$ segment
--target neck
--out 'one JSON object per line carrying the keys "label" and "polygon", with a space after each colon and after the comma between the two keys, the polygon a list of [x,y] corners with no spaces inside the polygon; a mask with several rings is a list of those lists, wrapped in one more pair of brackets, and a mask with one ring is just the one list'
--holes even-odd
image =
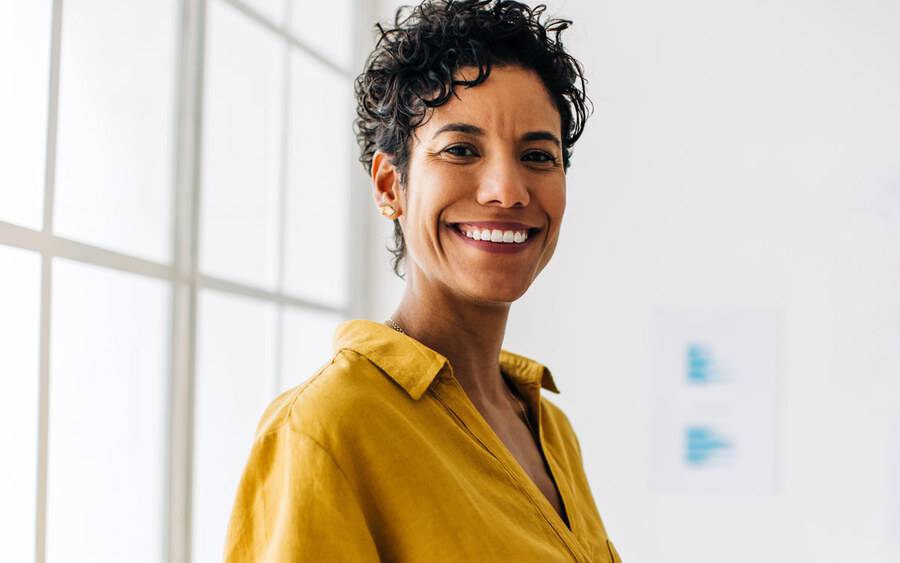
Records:
{"label": "neck", "polygon": [[478,304],[453,294],[445,288],[440,289],[416,282],[414,277],[410,277],[400,304],[392,316],[407,334],[446,357],[450,361],[455,377],[473,402],[477,405],[508,405],[508,390],[500,372],[499,359],[509,312],[509,304]]}

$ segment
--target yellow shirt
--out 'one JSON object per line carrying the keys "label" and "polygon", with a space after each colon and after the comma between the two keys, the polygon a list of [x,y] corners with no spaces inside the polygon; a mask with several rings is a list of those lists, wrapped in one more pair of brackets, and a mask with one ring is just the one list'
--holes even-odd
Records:
{"label": "yellow shirt", "polygon": [[335,357],[309,380],[275,398],[263,415],[235,500],[227,535],[226,562],[345,562],[448,563],[499,562],[522,563],[585,562],[620,563],[596,508],[583,469],[580,447],[568,420],[559,408],[540,396],[540,387],[559,393],[548,369],[534,361],[505,351],[500,354],[501,370],[527,401],[531,413],[537,413],[541,446],[561,495],[571,530],[472,404],[456,379],[446,358],[412,338],[379,323],[357,320],[342,324],[335,333]]}

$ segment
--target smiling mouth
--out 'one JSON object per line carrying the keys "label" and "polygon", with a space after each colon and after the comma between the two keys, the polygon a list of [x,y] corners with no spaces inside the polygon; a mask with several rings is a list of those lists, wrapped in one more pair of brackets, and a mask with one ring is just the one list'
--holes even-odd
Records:
{"label": "smiling mouth", "polygon": [[528,245],[534,235],[542,229],[519,224],[495,224],[491,225],[463,223],[454,223],[449,226],[468,241],[485,250],[499,250],[508,251],[517,250]]}

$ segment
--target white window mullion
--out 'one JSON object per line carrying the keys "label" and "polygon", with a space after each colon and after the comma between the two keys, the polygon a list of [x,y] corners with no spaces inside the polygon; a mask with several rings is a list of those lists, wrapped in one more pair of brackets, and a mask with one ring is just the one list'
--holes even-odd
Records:
{"label": "white window mullion", "polygon": [[[350,236],[347,241],[348,279],[347,287],[348,295],[347,315],[351,318],[371,318],[374,308],[371,304],[373,295],[369,264],[369,232],[372,219],[372,201],[370,193],[371,188],[367,176],[359,174],[360,164],[354,157],[345,164],[350,170],[347,176],[350,184],[348,200]],[[375,4],[361,0],[354,0],[351,12],[351,21],[347,22],[353,32],[352,55],[351,60],[353,69],[361,68],[370,48],[369,26],[375,19]],[[350,139],[350,154],[356,155],[358,148],[355,139]],[[351,73],[348,87],[352,89],[355,75]],[[352,106],[349,110],[350,115],[356,115]]]}
{"label": "white window mullion", "polygon": [[[279,181],[278,246],[277,283],[276,290],[278,294],[285,294],[287,210],[288,138],[290,131],[290,94],[291,90],[290,63],[290,53],[291,45],[288,39],[284,37],[284,45],[282,69],[281,138],[279,170]],[[278,304],[274,348],[274,359],[275,363],[274,376],[272,383],[272,394],[278,394],[283,379],[283,356],[285,304]],[[287,1],[284,7],[283,22],[290,22],[293,2]]]}
{"label": "white window mullion", "polygon": [[51,264],[52,258],[46,254],[42,254],[41,266],[40,343],[38,426],[38,469],[36,493],[36,503],[35,563],[44,563],[46,550],[48,447],[49,407],[49,387],[51,300],[51,291],[52,275]]}
{"label": "white window mullion", "polygon": [[[50,352],[52,269],[52,257],[45,247],[42,251],[41,265],[40,348],[38,404],[38,447],[35,525],[35,563],[44,563],[46,559],[47,503],[49,418]],[[54,201],[56,140],[58,111],[62,17],[62,0],[54,0],[52,6],[51,38],[48,105],[43,217],[42,226],[43,238],[52,237]]]}
{"label": "white window mullion", "polygon": [[173,206],[173,254],[175,277],[172,296],[170,357],[168,478],[167,529],[168,563],[189,563],[191,550],[194,401],[198,281],[198,256],[202,119],[202,94],[206,4],[204,0],[184,0],[181,7],[180,32],[177,76],[176,159]]}

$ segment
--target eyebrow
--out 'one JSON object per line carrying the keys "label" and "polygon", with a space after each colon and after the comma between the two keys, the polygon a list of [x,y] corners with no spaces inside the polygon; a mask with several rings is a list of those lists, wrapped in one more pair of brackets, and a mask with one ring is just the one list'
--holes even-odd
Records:
{"label": "eyebrow", "polygon": [[458,132],[477,136],[481,136],[485,134],[484,129],[474,125],[458,122],[454,122],[445,125],[438,129],[431,139],[433,139],[446,132]]}
{"label": "eyebrow", "polygon": [[[478,136],[484,136],[485,130],[475,125],[459,122],[453,122],[440,127],[435,133],[432,138],[433,139],[446,132],[456,132]],[[561,147],[561,142],[557,136],[548,131],[541,130],[539,131],[531,131],[522,135],[521,139],[525,141],[549,141],[554,143],[557,147]]]}
{"label": "eyebrow", "polygon": [[549,141],[554,143],[557,147],[561,147],[561,142],[557,136],[553,134],[548,131],[533,131],[531,132],[525,133],[522,137],[523,140],[528,141]]}

